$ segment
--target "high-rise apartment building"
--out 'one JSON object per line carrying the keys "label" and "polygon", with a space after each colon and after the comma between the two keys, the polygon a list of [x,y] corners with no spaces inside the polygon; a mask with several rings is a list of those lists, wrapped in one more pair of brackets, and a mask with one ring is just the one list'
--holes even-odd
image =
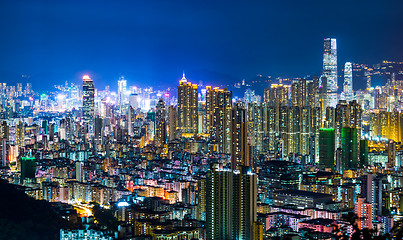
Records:
{"label": "high-rise apartment building", "polygon": [[248,141],[249,145],[251,145],[253,149],[252,155],[256,156],[257,151],[262,151],[263,147],[263,134],[264,136],[263,129],[263,107],[255,102],[252,102],[248,104],[247,111],[247,123]]}
{"label": "high-rise apartment building", "polygon": [[277,134],[276,128],[278,121],[276,121],[276,110],[274,106],[270,106],[269,102],[264,102],[263,105],[262,122],[263,126],[264,142],[264,149],[270,151],[274,151],[275,149],[275,141]]}
{"label": "high-rise apartment building", "polygon": [[357,128],[344,127],[343,129],[342,127],[341,138],[341,149],[342,153],[341,164],[341,171],[352,169],[357,169],[358,167],[359,148],[359,144],[357,134]]}
{"label": "high-rise apartment building", "polygon": [[246,167],[240,167],[236,170],[219,169],[216,165],[207,173],[206,184],[206,235],[206,239],[254,239],[254,232],[253,225],[256,220],[257,202],[257,176],[250,172],[250,168]]}
{"label": "high-rise apartment building", "polygon": [[291,106],[294,107],[296,106],[301,107],[305,107],[307,102],[307,83],[305,79],[300,79],[292,84],[291,87]]}
{"label": "high-rise apartment building", "polygon": [[355,202],[355,206],[354,211],[358,218],[358,227],[360,230],[365,228],[372,229],[372,204],[365,201],[365,198],[357,198],[359,199]]}
{"label": "high-rise apartment building", "polygon": [[217,144],[218,152],[230,154],[231,134],[231,121],[232,99],[232,92],[226,89],[212,88],[208,85],[206,88],[206,115],[205,122],[207,134],[209,134],[211,139],[214,144]]}
{"label": "high-rise apartment building", "polygon": [[231,167],[234,171],[238,166],[250,166],[249,151],[249,147],[247,141],[247,121],[246,110],[242,102],[237,102],[232,110],[231,115]]}
{"label": "high-rise apartment building", "polygon": [[320,166],[328,168],[334,169],[335,165],[335,132],[334,128],[322,128],[320,129],[319,130],[319,162]]}
{"label": "high-rise apartment building", "polygon": [[269,102],[269,106],[273,106],[277,108],[284,106],[288,106],[288,92],[289,86],[288,86],[281,84],[272,84],[270,89],[266,89],[265,92],[265,102]]}
{"label": "high-rise apartment building", "polygon": [[182,137],[191,137],[197,134],[198,132],[198,88],[197,84],[190,84],[185,77],[184,73],[183,76],[179,83],[177,92],[178,98],[177,120],[178,126],[177,124],[177,129],[179,133]]}

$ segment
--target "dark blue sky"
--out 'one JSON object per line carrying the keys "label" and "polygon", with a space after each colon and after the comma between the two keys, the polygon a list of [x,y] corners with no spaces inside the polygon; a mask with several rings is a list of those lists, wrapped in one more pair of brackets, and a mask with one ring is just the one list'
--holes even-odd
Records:
{"label": "dark blue sky", "polygon": [[369,63],[375,63],[385,59],[403,61],[403,19],[401,15],[403,4],[402,0],[370,1],[335,0],[331,1],[288,0],[276,1],[166,1],[27,1],[3,0],[0,4],[0,52],[2,59],[0,66],[0,82],[16,82],[22,74],[30,74],[35,89],[66,81],[78,82],[83,73],[90,74],[98,87],[110,84],[114,89],[119,75],[123,74],[128,80],[130,85],[153,84],[176,86],[183,70],[187,73],[188,79],[210,83],[220,80],[251,78],[259,74],[277,76],[301,77],[307,74],[319,74],[322,64],[323,38],[328,37],[338,38],[339,65],[347,61]]}

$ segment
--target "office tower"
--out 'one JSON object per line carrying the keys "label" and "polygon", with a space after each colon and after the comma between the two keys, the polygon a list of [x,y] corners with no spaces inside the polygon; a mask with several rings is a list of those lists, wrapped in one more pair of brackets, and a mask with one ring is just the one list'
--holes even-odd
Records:
{"label": "office tower", "polygon": [[357,169],[358,167],[358,162],[359,146],[357,134],[357,128],[344,127],[343,129],[342,127],[341,139],[342,161],[342,167],[341,171],[343,172],[346,170],[353,169]]}
{"label": "office tower", "polygon": [[231,112],[231,143],[232,141],[231,148],[231,167],[234,171],[238,166],[250,166],[249,157],[249,147],[247,143],[247,127],[246,110],[242,102],[237,102]]}
{"label": "office tower", "polygon": [[209,85],[206,88],[206,130],[210,137],[213,143],[217,144],[217,152],[230,154],[231,134],[231,120],[232,98],[232,92],[225,89],[220,89],[217,87],[212,89]]}
{"label": "office tower", "polygon": [[90,78],[88,75],[84,75],[83,78],[83,121],[89,124],[89,132],[93,132],[94,120],[95,115],[94,102],[94,96],[95,92],[94,83]]}
{"label": "office tower", "polygon": [[355,203],[355,206],[354,211],[358,218],[358,228],[361,230],[365,228],[372,229],[372,204],[365,201],[367,199],[359,197]]}
{"label": "office tower", "polygon": [[206,239],[254,239],[253,223],[256,221],[257,199],[257,175],[250,173],[250,168],[246,167],[239,167],[239,169],[234,171],[219,169],[214,165],[207,175],[206,182]]}
{"label": "office tower", "polygon": [[26,179],[24,178],[35,179],[36,165],[35,157],[22,157],[21,160],[21,180]]}
{"label": "office tower", "polygon": [[348,102],[353,100],[354,98],[353,88],[352,75],[352,64],[351,62],[347,62],[345,63],[344,74],[344,80],[343,89],[346,101]]}
{"label": "office tower", "polygon": [[118,104],[121,115],[125,110],[126,98],[127,85],[127,81],[123,78],[125,77],[121,76],[118,81]]}
{"label": "office tower", "polygon": [[158,102],[156,108],[156,114],[155,118],[156,124],[156,131],[155,140],[156,146],[161,147],[165,145],[167,137],[166,115],[166,108],[164,100],[161,98]]}
{"label": "office tower", "polygon": [[334,169],[335,163],[335,132],[334,128],[323,128],[319,129],[319,164],[324,167]]}
{"label": "office tower", "polygon": [[192,137],[198,133],[198,88],[197,84],[192,84],[185,79],[185,74],[183,74],[183,78],[180,80],[177,93],[178,97],[177,121],[178,125],[177,126],[178,132],[181,137]]}
{"label": "office tower", "polygon": [[336,39],[332,38],[325,38],[324,41],[323,67],[323,74],[327,79],[327,88],[328,106],[332,107],[336,107],[337,101],[337,87],[338,89],[337,82],[338,82],[337,75],[337,50]]}
{"label": "office tower", "polygon": [[177,110],[174,106],[170,105],[168,109],[168,119],[169,137],[169,141],[171,141],[177,138]]}

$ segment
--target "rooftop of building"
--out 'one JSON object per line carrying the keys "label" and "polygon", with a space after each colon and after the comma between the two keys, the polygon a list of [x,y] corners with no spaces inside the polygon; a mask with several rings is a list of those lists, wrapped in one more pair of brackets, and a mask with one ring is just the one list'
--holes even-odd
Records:
{"label": "rooftop of building", "polygon": [[333,219],[315,218],[317,219],[311,219],[302,221],[302,223],[305,223],[317,225],[324,225],[324,226],[333,224],[334,222],[334,220]]}
{"label": "rooftop of building", "polygon": [[275,193],[280,194],[294,195],[307,197],[318,198],[325,198],[332,197],[332,195],[328,194],[319,193],[306,191],[290,189],[286,189],[288,190],[279,190],[275,191]]}

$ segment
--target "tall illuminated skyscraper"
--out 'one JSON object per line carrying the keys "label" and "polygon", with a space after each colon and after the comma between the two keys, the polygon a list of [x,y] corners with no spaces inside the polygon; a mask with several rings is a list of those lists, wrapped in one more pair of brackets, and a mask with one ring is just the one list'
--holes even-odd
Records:
{"label": "tall illuminated skyscraper", "polygon": [[217,151],[221,153],[225,153],[229,154],[231,152],[230,148],[231,140],[231,120],[232,98],[232,92],[225,89],[220,89],[217,87],[212,89],[209,85],[206,88],[206,126],[207,132],[210,136],[211,140],[216,144],[218,148]]}
{"label": "tall illuminated skyscraper", "polygon": [[291,86],[291,106],[294,107],[302,107],[306,106],[307,100],[307,86],[306,81],[305,79],[301,79],[298,81],[294,82]]}
{"label": "tall illuminated skyscraper", "polygon": [[182,137],[193,136],[198,133],[198,88],[197,84],[192,84],[185,79],[185,74],[183,74],[183,78],[180,80],[177,92],[178,97],[177,124],[178,122],[177,128]]}
{"label": "tall illuminated skyscraper", "polygon": [[236,170],[220,169],[215,165],[207,174],[206,183],[205,199],[206,203],[206,239],[226,239],[251,240],[255,239],[253,225],[256,220],[257,204],[257,176],[251,172],[249,167],[240,167]]}
{"label": "tall illuminated skyscraper", "polygon": [[168,125],[169,133],[168,131],[169,139],[171,141],[177,138],[177,108],[176,108],[172,105],[168,107]]}
{"label": "tall illuminated skyscraper", "polygon": [[252,102],[248,104],[247,109],[247,134],[249,146],[250,144],[254,150],[251,152],[253,157],[256,157],[256,155],[258,151],[262,151],[263,147],[263,135],[264,137],[263,128],[263,106],[259,105],[255,102]]}
{"label": "tall illuminated skyscraper", "polygon": [[127,81],[123,78],[125,77],[121,76],[118,81],[118,105],[121,112],[121,113],[125,110],[124,106],[126,103],[126,97],[127,85]]}
{"label": "tall illuminated skyscraper", "polygon": [[359,146],[357,134],[357,128],[353,128],[345,127],[347,128],[342,128],[341,137],[341,143],[342,157],[341,161],[342,171],[352,169],[356,169],[358,168]]}
{"label": "tall illuminated skyscraper", "polygon": [[343,90],[345,95],[346,101],[352,101],[354,98],[353,88],[352,77],[352,64],[351,62],[347,62],[345,63],[344,74],[344,81]]}
{"label": "tall illuminated skyscraper", "polygon": [[244,104],[241,102],[237,102],[232,110],[231,115],[231,143],[232,141],[231,148],[231,167],[234,171],[238,166],[250,166],[249,157],[249,147],[247,141],[247,125],[246,110]]}
{"label": "tall illuminated skyscraper", "polygon": [[23,147],[24,145],[24,135],[25,129],[24,124],[20,121],[16,127],[16,134],[15,132],[16,139],[16,143],[19,147]]}
{"label": "tall illuminated skyscraper", "polygon": [[327,106],[335,107],[337,103],[337,87],[338,89],[337,83],[338,79],[337,78],[337,50],[336,39],[332,38],[327,38],[325,39],[324,40],[324,44],[323,67],[323,74],[327,79]]}
{"label": "tall illuminated skyscraper", "polygon": [[83,121],[89,124],[89,132],[93,131],[94,124],[94,120],[95,114],[94,116],[95,111],[94,106],[94,97],[95,92],[94,83],[88,75],[84,75],[83,78]]}
{"label": "tall illuminated skyscraper", "polygon": [[156,134],[155,138],[156,146],[161,147],[163,147],[166,142],[167,137],[166,118],[166,108],[164,100],[161,98],[158,102],[156,108],[156,115],[155,119],[156,123]]}

